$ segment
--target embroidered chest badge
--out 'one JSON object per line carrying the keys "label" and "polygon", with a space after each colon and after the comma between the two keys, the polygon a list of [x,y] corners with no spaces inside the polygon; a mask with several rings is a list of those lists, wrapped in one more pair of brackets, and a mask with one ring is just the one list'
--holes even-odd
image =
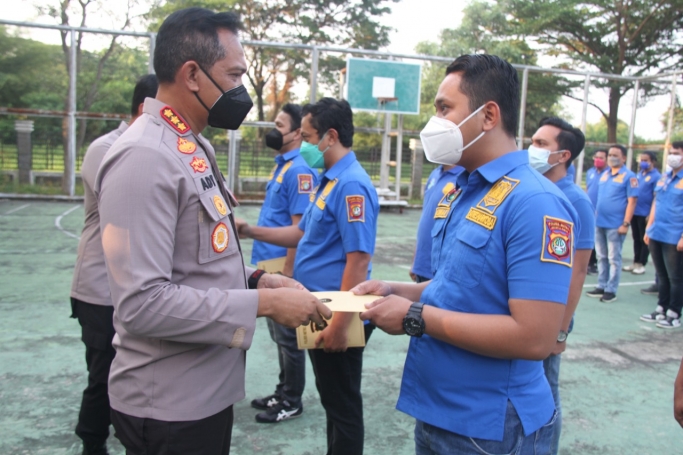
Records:
{"label": "embroidered chest badge", "polygon": [[178,114],[170,106],[166,106],[160,110],[161,117],[175,130],[180,133],[183,134],[190,130],[189,126],[187,124],[182,117]]}
{"label": "embroidered chest badge", "polygon": [[350,195],[346,197],[348,220],[350,222],[365,222],[365,216],[364,218],[365,208],[364,209],[365,203],[364,196],[360,195]]}
{"label": "embroidered chest badge", "polygon": [[208,166],[205,159],[195,156],[189,164],[195,173],[201,173],[205,172],[208,168]]}
{"label": "embroidered chest badge", "polygon": [[216,209],[221,216],[225,216],[227,213],[227,207],[223,199],[220,195],[215,195],[213,198],[213,202]]}
{"label": "embroidered chest badge", "polygon": [[184,154],[191,154],[195,152],[197,147],[196,144],[182,137],[178,137],[177,144],[177,150]]}
{"label": "embroidered chest badge", "polygon": [[449,212],[454,201],[458,198],[461,193],[461,189],[456,188],[454,184],[450,183],[443,188],[444,194],[437,206],[434,215],[434,219],[443,219],[447,218]]}
{"label": "embroidered chest badge", "polygon": [[227,226],[221,222],[214,229],[211,236],[213,250],[217,253],[222,253],[227,248],[229,241],[229,232]]}
{"label": "embroidered chest badge", "polygon": [[477,208],[489,213],[494,214],[497,209],[520,182],[519,180],[504,176],[494,184],[481,201],[477,204]]}
{"label": "embroidered chest badge", "polygon": [[543,262],[555,263],[567,266],[572,268],[573,262],[573,223],[557,218],[545,216],[544,223],[543,246],[540,259]]}
{"label": "embroidered chest badge", "polygon": [[615,176],[613,180],[615,184],[616,183],[624,183],[624,179],[626,175],[626,172],[625,172]]}

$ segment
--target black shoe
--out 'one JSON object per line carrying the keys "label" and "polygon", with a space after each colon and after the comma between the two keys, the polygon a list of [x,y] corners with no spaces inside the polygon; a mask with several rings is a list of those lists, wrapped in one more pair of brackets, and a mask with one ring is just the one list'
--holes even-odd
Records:
{"label": "black shoe", "polygon": [[85,444],[84,442],[83,447],[82,455],[109,455],[107,451],[106,444],[98,444],[94,445],[90,444]]}
{"label": "black shoe", "polygon": [[617,300],[616,294],[609,292],[604,292],[602,297],[600,299],[601,302],[609,303],[613,302]]}
{"label": "black shoe", "polygon": [[603,289],[599,288],[596,287],[595,289],[586,293],[586,295],[590,297],[597,298],[602,297],[605,293]]}
{"label": "black shoe", "polygon": [[590,275],[597,275],[598,273],[598,269],[596,265],[591,265],[593,266],[588,266],[587,274]]}
{"label": "black shoe", "polygon": [[297,407],[291,406],[287,400],[283,400],[267,410],[256,415],[255,420],[260,423],[276,423],[295,418],[301,416],[303,411],[302,404]]}
{"label": "black shoe", "polygon": [[281,400],[280,396],[276,393],[262,398],[258,398],[251,401],[251,406],[256,409],[263,410],[267,410],[272,407],[278,404]]}
{"label": "black shoe", "polygon": [[658,295],[659,291],[659,287],[657,283],[653,283],[652,285],[647,288],[644,288],[640,290],[641,293],[647,295]]}

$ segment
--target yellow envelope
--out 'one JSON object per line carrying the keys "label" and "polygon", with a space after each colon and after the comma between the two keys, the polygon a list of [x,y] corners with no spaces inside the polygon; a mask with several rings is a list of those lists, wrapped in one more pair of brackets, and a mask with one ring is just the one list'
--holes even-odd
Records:
{"label": "yellow envelope", "polygon": [[275,273],[282,272],[284,268],[286,257],[281,257],[272,259],[268,260],[260,261],[257,264],[257,269],[262,270],[268,273]]}

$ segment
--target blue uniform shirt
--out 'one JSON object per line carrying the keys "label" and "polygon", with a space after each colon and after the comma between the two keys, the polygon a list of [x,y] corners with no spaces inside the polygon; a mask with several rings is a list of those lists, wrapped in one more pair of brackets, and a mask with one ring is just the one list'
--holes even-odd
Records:
{"label": "blue uniform shirt", "polygon": [[[350,152],[320,176],[320,184],[314,195],[314,201],[307,209],[299,225],[304,234],[298,245],[293,277],[311,291],[340,291],[343,273],[346,265],[346,254],[357,251],[374,254],[379,206],[377,193],[367,173],[358,162],[354,153]],[[371,265],[366,278],[370,278]]]}
{"label": "blue uniform shirt", "polygon": [[417,240],[415,254],[412,269],[413,273],[429,279],[433,277],[431,270],[431,257],[432,241],[431,232],[434,222],[434,216],[437,205],[443,196],[455,187],[456,178],[464,169],[460,166],[456,166],[444,172],[443,166],[440,166],[432,171],[427,181],[424,197],[422,213],[419,223],[417,233]]}
{"label": "blue uniform shirt", "polygon": [[[565,304],[568,296],[574,255],[574,227],[576,212],[557,186],[531,168],[526,150],[503,155],[471,173],[463,172],[458,178],[459,189],[444,197],[437,207],[437,221],[434,226],[432,263],[436,273],[420,298],[425,304],[452,311],[467,313],[510,315],[509,299],[533,299]],[[465,436],[503,441],[505,414],[508,399],[514,405],[527,436],[549,422],[556,407],[541,362],[516,359],[501,359],[483,356],[424,335],[410,341],[397,408],[421,421]]]}
{"label": "blue uniform shirt", "polygon": [[[257,225],[265,227],[275,227],[290,226],[292,222],[292,215],[300,215],[304,213],[310,202],[310,196],[317,185],[318,179],[317,171],[309,167],[299,152],[299,148],[274,157],[276,163],[266,187],[266,196],[259,217]],[[287,254],[286,248],[254,240],[253,245],[251,263],[255,264],[260,261],[281,257]]]}
{"label": "blue uniform shirt", "polygon": [[587,171],[586,176],[586,187],[588,196],[594,208],[597,206],[598,190],[598,184],[601,174],[608,168],[605,168],[601,171],[596,168],[597,167],[592,167]]}
{"label": "blue uniform shirt", "polygon": [[660,172],[656,169],[653,168],[650,172],[639,171],[637,175],[639,189],[637,202],[634,214],[635,215],[644,217],[649,215],[654,197],[654,193],[657,182],[660,180],[661,176]]}
{"label": "blue uniform shirt", "polygon": [[574,163],[572,163],[567,170],[567,175],[571,177],[573,181],[574,180],[575,180],[576,173],[576,169],[574,165]]}
{"label": "blue uniform shirt", "polygon": [[638,197],[638,179],[634,173],[624,166],[621,167],[616,174],[612,175],[612,169],[608,168],[605,172],[601,174],[598,184],[598,196],[596,208],[596,226],[601,228],[612,229],[616,229],[623,224],[629,197]]}
{"label": "blue uniform shirt", "polygon": [[676,245],[680,239],[683,232],[683,171],[679,171],[677,174],[672,176],[670,172],[662,176],[656,186],[655,191],[655,207],[654,222],[647,231],[648,236],[652,239],[661,242]]}
{"label": "blue uniform shirt", "polygon": [[569,201],[576,212],[578,217],[575,227],[575,248],[578,250],[591,250],[594,248],[595,232],[595,216],[593,206],[587,195],[579,186],[575,184],[572,177],[569,175],[555,183]]}

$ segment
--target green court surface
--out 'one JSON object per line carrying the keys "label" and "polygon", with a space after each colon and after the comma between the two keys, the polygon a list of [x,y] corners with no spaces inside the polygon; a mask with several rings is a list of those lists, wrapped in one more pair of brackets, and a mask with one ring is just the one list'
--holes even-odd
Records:
{"label": "green court surface", "polygon": [[[73,433],[82,391],[86,384],[84,353],[78,322],[70,317],[69,292],[83,215],[82,204],[75,202],[47,202],[0,199],[0,381],[0,454],[79,455],[80,441]],[[637,319],[640,314],[654,310],[655,297],[640,295],[639,290],[653,282],[653,270],[650,264],[643,277],[624,273],[616,302],[608,304],[583,296],[577,312],[575,328],[563,359],[561,374],[564,420],[560,454],[641,454],[664,455],[683,453],[683,431],[672,417],[673,382],[683,353],[683,329],[664,331]],[[246,399],[236,404],[232,454],[320,454],[325,452],[325,418],[315,390],[313,372],[308,366],[303,416],[295,420],[272,425],[256,424],[249,400],[272,392],[277,380],[277,358],[264,321],[259,319],[253,345],[247,355]],[[365,352],[363,383],[366,429],[366,455],[399,455],[415,453],[412,438],[413,420],[395,409],[408,340],[406,336],[393,337],[376,330]],[[414,236],[421,211],[409,209],[403,213],[381,212],[373,275],[379,279],[406,281],[414,247]],[[245,206],[237,208],[237,215],[254,223],[260,207]],[[123,455],[122,446],[112,437],[109,442],[112,455]],[[632,256],[631,241],[627,240],[623,253],[628,261]],[[251,242],[244,242],[245,257],[249,258]],[[590,276],[586,288],[592,288],[597,278]]]}

